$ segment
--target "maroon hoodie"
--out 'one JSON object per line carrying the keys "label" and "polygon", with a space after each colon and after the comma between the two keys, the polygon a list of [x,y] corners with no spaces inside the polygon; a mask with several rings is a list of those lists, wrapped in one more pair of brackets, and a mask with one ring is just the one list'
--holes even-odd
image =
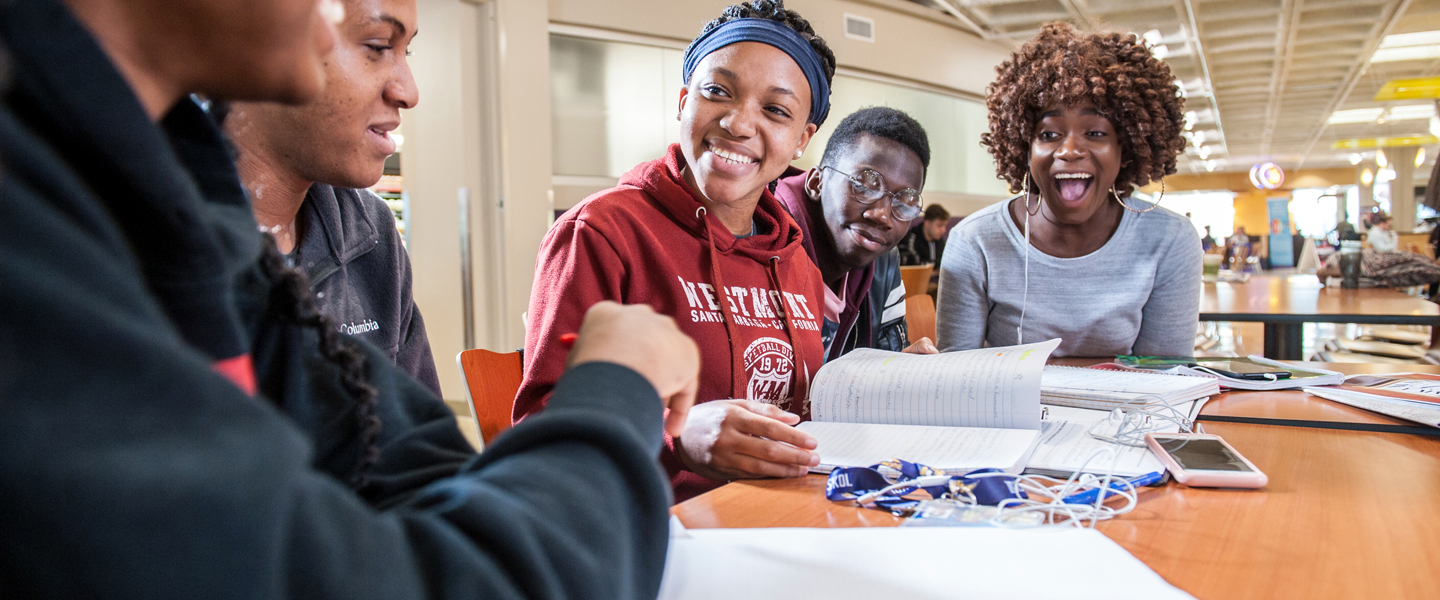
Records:
{"label": "maroon hoodie", "polygon": [[[540,251],[528,315],[524,378],[513,413],[516,421],[542,409],[563,368],[568,349],[558,340],[562,334],[577,331],[587,308],[601,300],[648,305],[669,316],[699,345],[702,365],[697,402],[734,398],[768,402],[808,419],[808,386],[824,360],[820,332],[823,315],[822,277],[802,246],[802,230],[770,192],[765,190],[755,210],[756,235],[738,239],[691,194],[679,170],[683,159],[678,145],[672,145],[664,158],[639,165],[621,177],[617,187],[593,195],[565,213],[547,234]],[[723,484],[684,470],[668,437],[660,459],[670,474],[677,502]]]}

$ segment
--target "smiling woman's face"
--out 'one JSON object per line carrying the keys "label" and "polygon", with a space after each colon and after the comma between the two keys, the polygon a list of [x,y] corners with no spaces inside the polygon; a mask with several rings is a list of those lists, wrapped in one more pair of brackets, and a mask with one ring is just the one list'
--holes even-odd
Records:
{"label": "smiling woman's face", "polygon": [[706,56],[697,67],[680,98],[681,145],[687,166],[687,180],[711,203],[726,205],[757,200],[766,185],[780,176],[795,157],[796,149],[804,149],[817,126],[807,123],[811,101],[809,84],[800,68],[788,54],[769,45],[756,42],[743,42],[726,46]]}
{"label": "smiling woman's face", "polygon": [[1118,174],[1122,159],[1119,141],[1112,123],[1088,103],[1047,109],[1042,115],[1031,141],[1030,166],[1031,177],[1058,222],[1076,224],[1086,222],[1104,207],[1110,197],[1111,189]]}

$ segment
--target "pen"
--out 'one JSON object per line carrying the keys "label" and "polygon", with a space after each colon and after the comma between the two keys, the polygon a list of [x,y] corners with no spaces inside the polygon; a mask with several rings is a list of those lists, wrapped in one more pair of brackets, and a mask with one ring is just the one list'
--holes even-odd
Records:
{"label": "pen", "polygon": [[[1090,504],[1096,501],[1101,490],[1097,487],[1065,497],[1060,501],[1069,504]],[[1164,471],[1149,473],[1125,480],[1134,488],[1142,487],[1158,483],[1163,477]],[[1111,490],[1120,491],[1125,491],[1127,487],[1113,480],[1109,485]]]}

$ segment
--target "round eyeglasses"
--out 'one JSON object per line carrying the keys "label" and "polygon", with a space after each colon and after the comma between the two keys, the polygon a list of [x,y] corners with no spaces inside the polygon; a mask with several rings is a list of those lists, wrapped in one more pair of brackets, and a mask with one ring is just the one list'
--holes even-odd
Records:
{"label": "round eyeglasses", "polygon": [[890,210],[893,217],[900,221],[910,221],[922,215],[920,192],[912,188],[907,188],[894,192],[886,192],[884,177],[876,171],[866,168],[853,175],[829,166],[823,166],[822,169],[829,169],[849,179],[851,196],[856,201],[863,205],[869,206],[885,197],[890,197]]}

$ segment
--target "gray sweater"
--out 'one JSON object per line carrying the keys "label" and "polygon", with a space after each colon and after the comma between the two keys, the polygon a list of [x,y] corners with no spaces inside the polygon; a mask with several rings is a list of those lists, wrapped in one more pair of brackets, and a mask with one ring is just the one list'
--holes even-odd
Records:
{"label": "gray sweater", "polygon": [[[940,274],[937,328],[938,342],[942,352],[1034,342],[1058,337],[1063,340],[1054,356],[1102,357],[1129,354],[1157,356],[1192,356],[1201,287],[1201,248],[1199,237],[1189,220],[1162,207],[1144,214],[1126,211],[1113,237],[1097,251],[1079,258],[1055,258],[1031,247],[1029,255],[1029,289],[1022,341],[1017,339],[1025,277],[1023,233],[1006,212],[1009,200],[982,209],[957,225],[949,235]],[[1144,206],[1137,198],[1130,202]]]}

